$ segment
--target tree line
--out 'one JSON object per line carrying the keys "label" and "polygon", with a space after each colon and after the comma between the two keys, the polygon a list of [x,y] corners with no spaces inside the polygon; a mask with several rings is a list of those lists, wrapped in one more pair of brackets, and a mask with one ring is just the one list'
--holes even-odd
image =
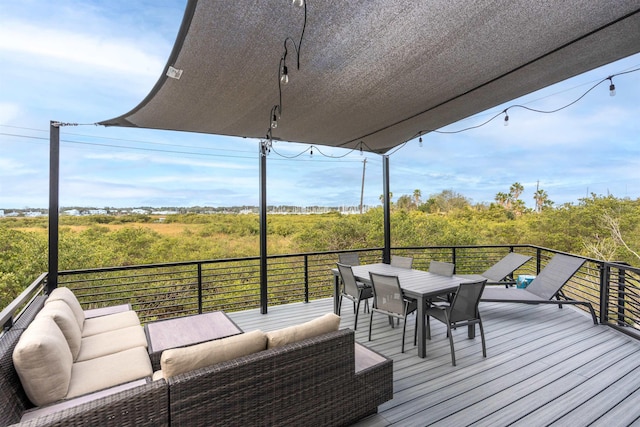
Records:
{"label": "tree line", "polygon": [[[463,196],[451,190],[429,196],[424,202],[418,190],[411,195],[399,197],[393,205],[391,217],[392,246],[439,246],[505,244],[531,244],[610,261],[621,261],[640,266],[640,200],[592,195],[575,203],[555,207],[542,205],[541,209],[516,211],[517,203],[506,205],[498,202],[487,205],[473,205]],[[257,215],[191,214],[166,215],[163,222],[151,215],[139,215],[134,219],[105,215],[60,218],[59,270],[255,256],[259,254],[259,220]],[[383,210],[379,206],[361,215],[343,215],[337,212],[317,215],[268,215],[268,254],[279,254],[359,248],[382,247],[384,241]],[[4,306],[40,274],[47,270],[47,218],[0,218],[0,306]],[[518,200],[517,191],[510,195]]]}

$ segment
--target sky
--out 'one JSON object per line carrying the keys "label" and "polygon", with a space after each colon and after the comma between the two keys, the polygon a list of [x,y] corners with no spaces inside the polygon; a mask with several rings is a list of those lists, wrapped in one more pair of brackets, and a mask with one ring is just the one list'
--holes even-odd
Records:
{"label": "sky", "polygon": [[[172,48],[187,0],[151,1],[25,0],[3,3],[0,18],[0,209],[48,208],[49,121],[81,124],[61,127],[60,207],[120,207],[257,206],[259,198],[258,140],[154,130],[110,128],[92,125],[128,112],[144,99],[161,75]],[[473,203],[492,203],[499,192],[507,193],[514,182],[523,184],[522,199],[528,207],[534,207],[533,193],[540,187],[556,205],[576,202],[593,194],[635,199],[640,198],[640,71],[614,77],[617,95],[611,98],[607,80],[570,107],[553,114],[541,114],[515,108],[509,110],[509,126],[505,127],[501,116],[481,128],[453,134],[427,134],[421,143],[413,139],[390,155],[390,187],[394,200],[419,188],[423,199],[448,189],[464,195]],[[267,201],[268,205],[325,206],[359,206],[364,172],[364,204],[379,205],[382,191],[382,158],[376,154],[353,152],[317,146],[311,156],[307,145],[276,142],[267,162]],[[634,55],[470,117],[440,130],[455,131],[480,124],[512,105],[521,104],[535,109],[552,110],[570,104],[607,76],[640,68],[640,55]]]}

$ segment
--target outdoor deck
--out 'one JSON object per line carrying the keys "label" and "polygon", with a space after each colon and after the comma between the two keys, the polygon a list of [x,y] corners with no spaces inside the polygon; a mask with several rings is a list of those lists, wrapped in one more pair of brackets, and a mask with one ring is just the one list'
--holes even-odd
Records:
{"label": "outdoor deck", "polygon": [[[407,352],[400,354],[401,329],[390,329],[386,317],[374,315],[373,341],[367,341],[369,315],[360,314],[356,339],[394,360],[394,399],[380,406],[378,414],[361,421],[357,426],[416,425],[463,426],[467,425],[490,426],[517,425],[529,426],[556,425],[586,426],[590,425],[607,426],[640,425],[640,342],[605,326],[594,326],[589,316],[573,308],[544,305],[481,303],[480,309],[484,321],[487,346],[487,359],[482,357],[479,333],[473,341],[466,338],[466,328],[454,332],[457,366],[452,366],[444,325],[432,320],[432,340],[427,343],[427,359],[419,359],[413,341],[415,316],[410,316],[406,338]],[[266,331],[309,320],[332,310],[332,299],[324,299],[311,302],[270,307],[268,314],[262,315],[256,310],[228,313],[244,331],[259,329]],[[350,303],[343,306],[341,327],[353,328],[353,310]]]}

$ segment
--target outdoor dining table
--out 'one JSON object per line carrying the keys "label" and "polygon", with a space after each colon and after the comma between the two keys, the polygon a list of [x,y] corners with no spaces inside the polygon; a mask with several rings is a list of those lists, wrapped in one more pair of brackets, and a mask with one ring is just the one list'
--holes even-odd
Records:
{"label": "outdoor dining table", "polygon": [[[435,297],[448,294],[456,291],[459,284],[473,281],[462,277],[441,275],[420,270],[395,267],[384,263],[378,263],[355,266],[351,266],[356,280],[367,284],[371,284],[369,272],[381,274],[398,276],[401,287],[405,295],[418,301],[416,326],[418,330],[418,357],[426,358],[426,332],[425,311],[428,301]],[[340,294],[339,273],[337,269],[333,269],[334,279],[334,311],[337,315],[339,311],[339,298]],[[475,327],[469,327],[468,332],[470,337],[475,336]]]}

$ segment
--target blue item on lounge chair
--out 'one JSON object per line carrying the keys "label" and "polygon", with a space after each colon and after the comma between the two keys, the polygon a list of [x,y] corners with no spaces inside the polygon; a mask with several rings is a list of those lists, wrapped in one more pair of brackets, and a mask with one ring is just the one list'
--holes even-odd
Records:
{"label": "blue item on lounge chair", "polygon": [[517,278],[516,283],[516,287],[519,288],[525,288],[534,280],[536,276],[530,275],[519,275]]}

